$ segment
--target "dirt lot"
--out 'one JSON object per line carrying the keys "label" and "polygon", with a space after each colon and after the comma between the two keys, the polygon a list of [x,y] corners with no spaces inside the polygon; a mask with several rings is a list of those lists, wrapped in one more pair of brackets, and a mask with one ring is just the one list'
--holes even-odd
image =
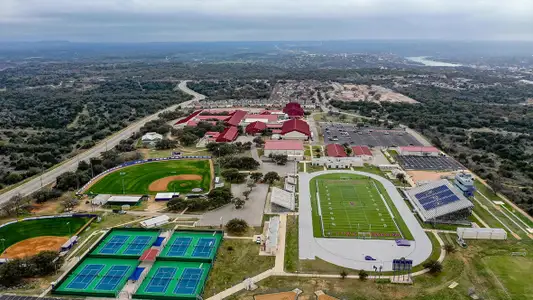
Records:
{"label": "dirt lot", "polygon": [[0,258],[20,258],[28,256],[33,256],[43,251],[58,251],[63,244],[68,240],[68,237],[46,236],[42,236],[24,240],[13,245],[7,248],[2,254]]}
{"label": "dirt lot", "polygon": [[442,179],[442,178],[451,177],[455,176],[455,172],[442,172],[422,171],[407,171],[407,174],[412,178],[415,183],[422,181],[436,181]]}

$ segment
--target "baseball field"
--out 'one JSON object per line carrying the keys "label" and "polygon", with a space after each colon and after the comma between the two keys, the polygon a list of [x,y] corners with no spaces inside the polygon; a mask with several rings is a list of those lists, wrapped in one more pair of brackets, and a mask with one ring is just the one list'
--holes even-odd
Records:
{"label": "baseball field", "polygon": [[75,217],[66,217],[62,218],[48,218],[22,221],[0,227],[0,239],[4,239],[0,247],[1,258],[11,258],[29,256],[34,255],[42,251],[49,250],[59,250],[59,247],[88,222],[89,218]]}
{"label": "baseball field", "polygon": [[159,192],[171,192],[190,193],[192,189],[199,188],[206,192],[210,190],[213,169],[209,160],[169,160],[139,164],[119,169],[102,177],[88,188],[84,193],[101,194],[127,194],[134,195],[155,194]]}

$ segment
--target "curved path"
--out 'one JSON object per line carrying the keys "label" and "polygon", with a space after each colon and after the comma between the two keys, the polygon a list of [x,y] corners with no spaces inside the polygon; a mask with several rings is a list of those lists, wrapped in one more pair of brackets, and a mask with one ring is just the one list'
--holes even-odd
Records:
{"label": "curved path", "polygon": [[118,132],[106,138],[93,147],[61,163],[46,171],[41,175],[34,178],[10,190],[0,194],[0,207],[12,197],[19,194],[25,196],[39,190],[44,186],[54,182],[59,175],[69,171],[76,171],[79,161],[87,161],[91,158],[100,156],[100,153],[112,148],[118,144],[121,140],[129,138],[132,134],[136,132],[148,122],[157,119],[159,114],[163,112],[175,110],[179,105],[186,105],[205,98],[206,97],[191,90],[186,85],[188,81],[181,81],[177,87],[182,91],[193,96],[192,100],[186,101],[169,107],[144,118],[132,124]]}
{"label": "curved path", "polygon": [[[392,271],[392,260],[404,257],[413,260],[413,266],[423,263],[431,255],[432,249],[431,241],[422,228],[393,184],[383,177],[371,173],[343,170],[341,171],[323,171],[312,173],[299,173],[299,258],[313,260],[317,257],[333,264],[352,269],[361,269],[372,271],[374,265],[383,265],[383,271]],[[310,191],[310,180],[318,175],[341,173],[367,176],[382,183],[413,236],[415,240],[410,247],[397,247],[394,240],[368,240],[352,239],[318,238],[313,237],[312,209]],[[364,261],[365,255],[371,255],[378,261]]]}

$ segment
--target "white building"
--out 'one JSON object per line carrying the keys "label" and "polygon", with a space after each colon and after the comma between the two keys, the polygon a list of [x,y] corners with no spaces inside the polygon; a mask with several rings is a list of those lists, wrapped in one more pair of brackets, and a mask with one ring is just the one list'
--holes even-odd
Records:
{"label": "white building", "polygon": [[265,253],[266,252],[272,255],[276,255],[276,254],[278,247],[279,228],[280,224],[280,220],[279,216],[275,216],[271,217],[269,222],[268,227],[266,234],[266,238],[264,246]]}
{"label": "white building", "polygon": [[268,157],[270,154],[275,155],[287,155],[289,160],[302,160],[304,156],[304,145],[302,141],[298,140],[266,140],[264,147],[264,155]]}
{"label": "white building", "polygon": [[408,146],[406,147],[398,147],[397,151],[398,151],[399,155],[406,156],[436,156],[440,155],[441,152],[436,147],[428,146]]}
{"label": "white building", "polygon": [[314,166],[324,166],[328,168],[346,169],[352,167],[364,167],[364,161],[359,157],[331,157],[325,156],[327,157],[313,158],[311,164]]}
{"label": "white building", "polygon": [[160,141],[164,138],[163,137],[162,135],[155,132],[149,132],[144,135],[143,135],[141,139],[143,143],[143,144],[153,146],[159,141]]}
{"label": "white building", "polygon": [[290,192],[276,187],[272,187],[271,194],[271,203],[282,207],[293,211],[295,210],[295,199],[294,194]]}

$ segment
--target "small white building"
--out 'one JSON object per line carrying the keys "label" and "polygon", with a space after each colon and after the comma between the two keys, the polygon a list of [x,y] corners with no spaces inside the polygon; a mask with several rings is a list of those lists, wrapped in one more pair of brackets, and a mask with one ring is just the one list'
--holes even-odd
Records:
{"label": "small white building", "polygon": [[179,197],[180,193],[174,192],[166,192],[164,193],[157,193],[154,200],[157,201],[167,201],[175,197]]}
{"label": "small white building", "polygon": [[163,215],[148,219],[141,222],[140,223],[142,227],[147,228],[151,228],[160,226],[165,224],[168,223],[170,218],[166,215]]}
{"label": "small white building", "polygon": [[302,160],[304,156],[304,145],[302,141],[296,140],[266,140],[264,147],[264,155],[268,157],[270,154],[275,155],[287,155],[289,160]]}
{"label": "small white building", "polygon": [[399,155],[406,156],[439,156],[441,152],[440,151],[440,150],[435,147],[431,146],[408,146],[404,147],[398,147],[397,151],[398,151]]}
{"label": "small white building", "polygon": [[271,199],[271,203],[282,207],[293,211],[295,210],[295,199],[294,194],[286,190],[281,189],[276,187],[272,187],[271,196],[270,201]]}
{"label": "small white building", "polygon": [[157,142],[162,140],[163,138],[163,136],[162,135],[155,132],[149,132],[147,133],[141,137],[142,143],[146,145],[154,146]]}
{"label": "small white building", "polygon": [[359,157],[333,157],[325,156],[327,157],[313,158],[311,164],[314,166],[324,166],[328,168],[344,169],[352,167],[364,167],[364,161]]}
{"label": "small white building", "polygon": [[264,251],[272,255],[276,255],[276,254],[278,247],[278,240],[279,234],[280,220],[279,216],[274,216],[270,218],[267,231],[266,234],[266,238],[264,246]]}

